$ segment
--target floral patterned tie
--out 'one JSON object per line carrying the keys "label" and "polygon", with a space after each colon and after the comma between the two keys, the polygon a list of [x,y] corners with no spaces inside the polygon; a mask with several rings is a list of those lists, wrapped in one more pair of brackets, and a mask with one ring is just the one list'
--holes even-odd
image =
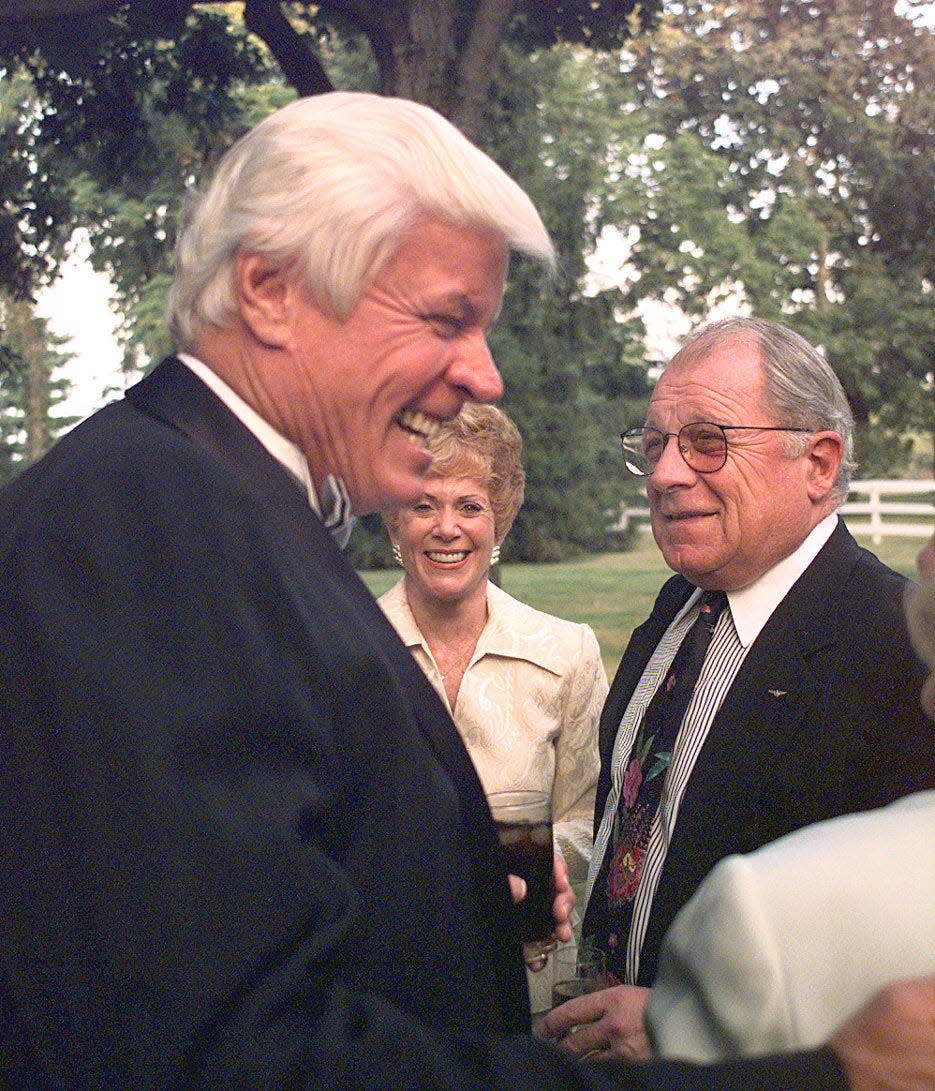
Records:
{"label": "floral patterned tie", "polygon": [[626,767],[623,788],[611,838],[594,885],[581,932],[606,952],[608,970],[622,981],[635,897],[641,878],[653,820],[657,810],[676,738],[696,685],[717,621],[728,602],[723,590],[703,593],[698,615],[686,634],[665,677],[649,704],[637,732]]}

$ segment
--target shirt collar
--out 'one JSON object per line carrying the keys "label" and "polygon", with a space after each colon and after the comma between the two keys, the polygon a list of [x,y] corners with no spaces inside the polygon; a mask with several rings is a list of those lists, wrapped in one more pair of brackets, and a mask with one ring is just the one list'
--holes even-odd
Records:
{"label": "shirt collar", "polygon": [[392,588],[381,597],[380,604],[395,628],[400,638],[407,648],[422,646],[428,653],[428,648],[412,614],[405,591],[405,577],[402,577]]}
{"label": "shirt collar", "polygon": [[297,481],[306,493],[311,508],[322,521],[341,548],[345,546],[352,530],[354,521],[346,488],[342,479],[330,473],[324,480],[320,501],[313,482],[307,460],[298,446],[279,433],[250,406],[222,379],[208,366],[190,354],[178,353],[176,357],[201,379],[267,450]]}
{"label": "shirt collar", "polygon": [[552,637],[551,627],[543,624],[543,615],[527,605],[519,602],[493,583],[487,583],[488,622],[478,641],[477,654],[492,654],[529,662],[560,676],[568,665],[561,648]]}
{"label": "shirt collar", "polygon": [[[568,660],[554,641],[543,637],[542,625],[536,619],[537,612],[518,602],[497,586],[488,581],[487,588],[488,618],[471,659],[471,664],[489,654],[528,661],[558,675],[562,674]],[[404,644],[409,648],[420,647],[430,654],[427,644],[411,612],[405,590],[405,577],[381,598],[380,603]]]}

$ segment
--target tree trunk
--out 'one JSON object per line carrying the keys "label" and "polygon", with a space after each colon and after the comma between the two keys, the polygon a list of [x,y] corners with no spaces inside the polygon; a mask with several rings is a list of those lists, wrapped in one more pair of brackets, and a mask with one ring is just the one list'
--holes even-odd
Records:
{"label": "tree trunk", "polygon": [[27,463],[32,463],[42,456],[50,447],[49,407],[51,403],[50,378],[42,335],[29,303],[22,300],[9,300],[7,309],[9,324],[16,329],[19,350],[25,365],[24,384],[23,426],[26,433],[26,446],[25,455]]}
{"label": "tree trunk", "polygon": [[515,0],[478,0],[473,26],[467,42],[461,53],[456,90],[450,118],[470,139],[478,140],[484,113],[488,101],[491,82],[500,46],[515,5]]}
{"label": "tree trunk", "polygon": [[[26,384],[23,426],[26,432],[26,462],[32,463],[45,454],[51,445],[49,422],[49,407],[51,403],[51,392],[49,388],[49,372],[44,345],[34,315],[28,313],[22,326],[22,352],[26,367]],[[20,303],[20,307],[27,308],[28,303]]]}
{"label": "tree trunk", "polygon": [[823,234],[821,240],[818,259],[818,267],[816,281],[816,309],[820,312],[826,312],[830,306],[830,300],[828,294],[828,248],[827,237]]}
{"label": "tree trunk", "polygon": [[399,14],[390,27],[390,46],[381,72],[384,93],[414,100],[430,106],[449,117],[456,56],[453,47],[454,10],[451,0],[437,0],[432,5],[416,2],[400,6]]}

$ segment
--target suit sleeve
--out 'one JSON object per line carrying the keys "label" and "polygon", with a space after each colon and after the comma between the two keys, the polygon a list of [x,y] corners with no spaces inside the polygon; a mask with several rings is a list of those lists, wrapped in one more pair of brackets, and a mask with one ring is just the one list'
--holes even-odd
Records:
{"label": "suit sleeve", "polygon": [[296,617],[289,581],[300,577],[272,564],[253,510],[240,506],[215,477],[199,482],[191,468],[175,481],[172,466],[136,454],[131,475],[91,481],[63,519],[45,517],[74,498],[42,496],[14,533],[0,533],[0,890],[5,908],[0,920],[0,1080],[22,1089],[173,1086],[203,1089],[433,1086],[495,1089],[608,1086],[606,1081],[529,1038],[484,1037],[425,1025],[345,974],[342,959],[359,917],[357,890],[341,863],[342,824],[354,824],[363,783],[355,783],[343,758],[335,684],[325,652],[308,646],[308,619]]}
{"label": "suit sleeve", "polygon": [[[754,1089],[782,1089],[786,1091],[847,1091],[849,1084],[839,1061],[829,1047],[816,1050],[736,1060],[708,1066],[672,1061],[661,1061],[631,1067],[627,1072],[627,1082],[623,1085],[630,1091],[750,1091]],[[614,1070],[607,1067],[607,1075],[612,1079]]]}

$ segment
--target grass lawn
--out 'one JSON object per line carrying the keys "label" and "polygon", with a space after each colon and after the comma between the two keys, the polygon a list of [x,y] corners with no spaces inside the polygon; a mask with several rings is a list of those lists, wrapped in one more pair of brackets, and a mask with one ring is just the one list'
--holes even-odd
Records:
{"label": "grass lawn", "polygon": [[[508,564],[501,566],[501,587],[514,597],[551,614],[590,624],[596,633],[609,678],[613,676],[632,629],[647,618],[659,588],[670,574],[649,534],[641,534],[638,545],[632,551],[594,555],[556,564]],[[893,568],[907,575],[915,576],[915,558],[925,539],[887,538],[878,546],[873,546],[868,539],[860,538],[860,542]],[[375,595],[381,594],[397,581],[400,570],[361,572],[362,577]]]}

